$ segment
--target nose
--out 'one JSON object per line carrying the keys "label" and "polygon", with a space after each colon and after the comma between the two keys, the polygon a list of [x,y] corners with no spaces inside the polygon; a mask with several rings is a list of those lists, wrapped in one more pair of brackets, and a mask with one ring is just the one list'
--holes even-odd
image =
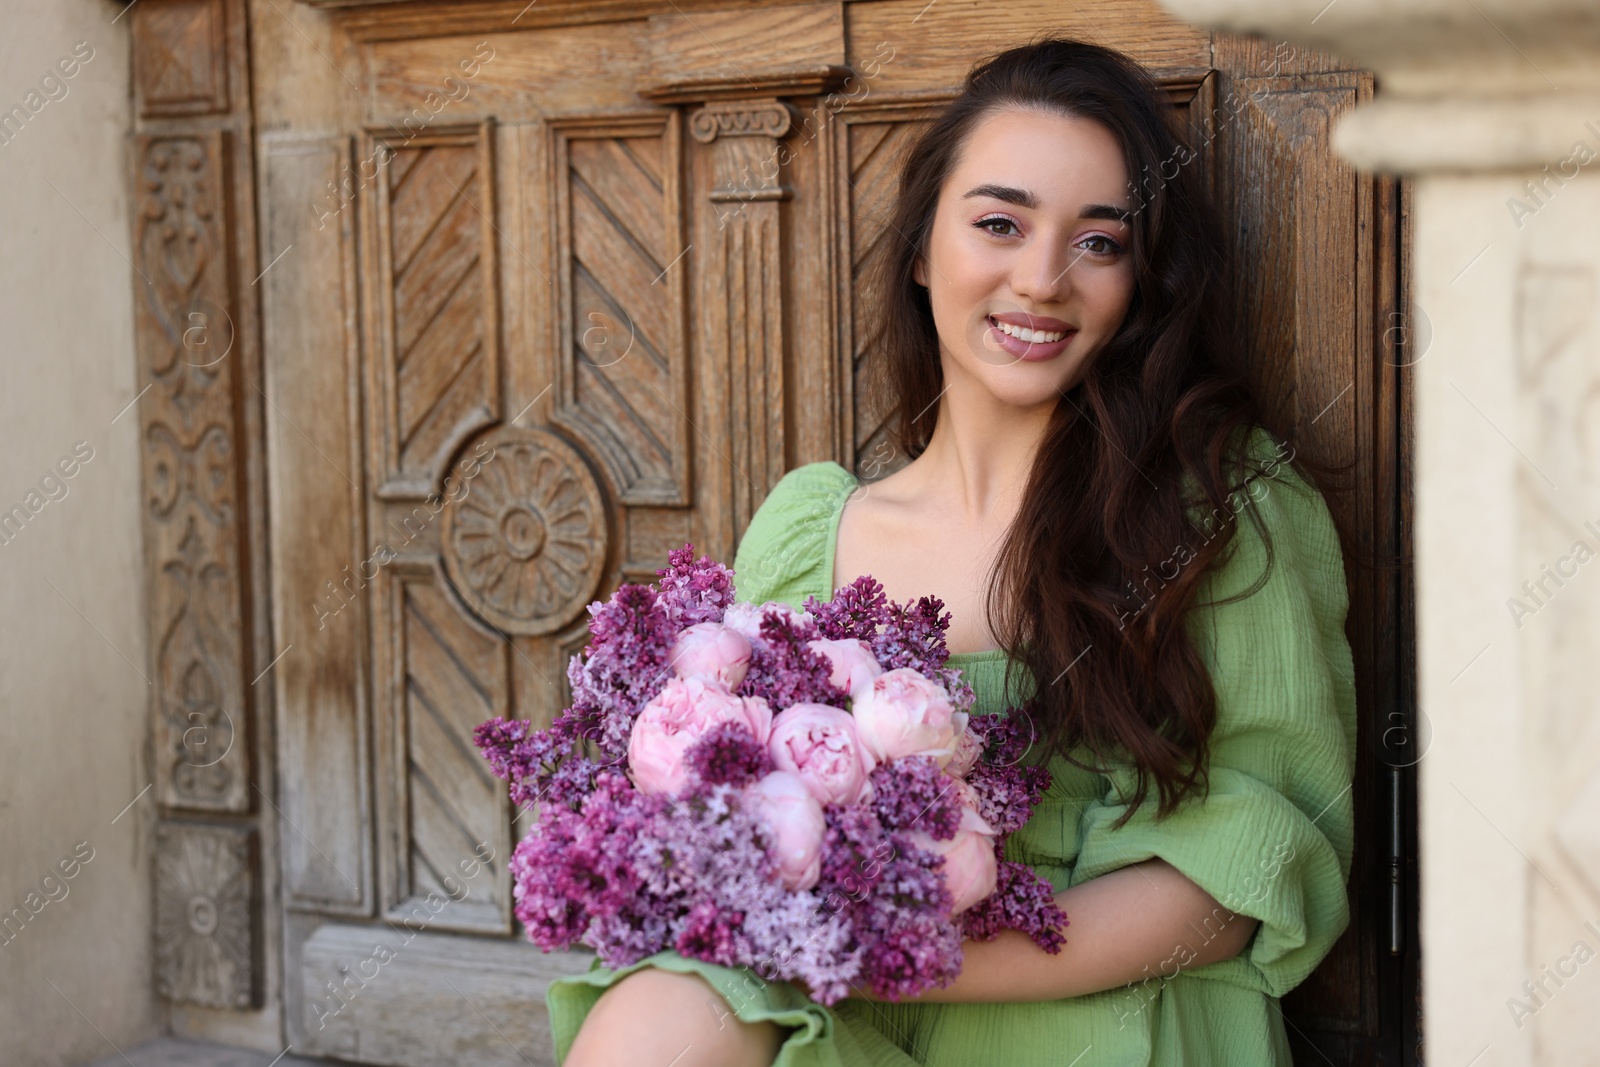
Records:
{"label": "nose", "polygon": [[1037,237],[1020,251],[1012,270],[1012,288],[1019,297],[1026,297],[1037,305],[1057,304],[1063,301],[1071,289],[1072,269],[1084,253],[1070,244],[1067,235]]}

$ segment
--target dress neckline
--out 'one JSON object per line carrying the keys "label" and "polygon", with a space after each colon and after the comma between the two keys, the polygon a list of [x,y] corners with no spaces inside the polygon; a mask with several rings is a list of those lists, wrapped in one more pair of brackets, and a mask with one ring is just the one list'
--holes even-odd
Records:
{"label": "dress neckline", "polygon": [[[822,580],[822,589],[817,592],[819,600],[831,600],[834,594],[833,578],[839,529],[845,504],[853,493],[862,483],[856,475],[841,464],[835,463],[853,485],[851,492],[838,494],[829,517],[828,534],[825,540]],[[958,663],[972,663],[1005,659],[1009,653],[1003,648],[976,651],[948,653],[947,662]]]}

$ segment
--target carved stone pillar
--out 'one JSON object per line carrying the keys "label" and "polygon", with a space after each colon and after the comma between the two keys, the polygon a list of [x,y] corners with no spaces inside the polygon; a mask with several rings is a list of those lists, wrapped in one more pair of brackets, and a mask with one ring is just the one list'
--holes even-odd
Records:
{"label": "carved stone pillar", "polygon": [[1336,149],[1361,168],[1414,175],[1414,299],[1409,326],[1415,388],[1415,520],[1419,702],[1425,718],[1417,732],[1425,1026],[1428,1062],[1477,1066],[1587,1063],[1600,1035],[1600,841],[1600,716],[1595,715],[1593,669],[1600,637],[1600,455],[1600,5],[1578,0],[1481,0],[1456,5],[1407,0],[1162,0],[1175,15],[1210,26],[1325,49],[1377,72],[1378,98],[1345,116],[1333,136]]}

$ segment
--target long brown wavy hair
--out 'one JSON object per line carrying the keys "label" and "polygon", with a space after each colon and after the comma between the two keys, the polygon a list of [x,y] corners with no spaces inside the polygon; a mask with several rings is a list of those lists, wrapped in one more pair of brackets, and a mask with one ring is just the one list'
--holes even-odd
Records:
{"label": "long brown wavy hair", "polygon": [[[1240,445],[1256,426],[1287,441],[1252,390],[1235,316],[1230,244],[1160,89],[1137,62],[1118,52],[1078,40],[1050,37],[996,55],[970,70],[959,94],[916,139],[904,158],[886,249],[870,281],[882,319],[874,350],[890,409],[892,437],[909,458],[922,454],[932,435],[943,384],[939,343],[927,290],[914,282],[914,264],[926,251],[941,190],[978,123],[999,109],[1022,108],[1093,120],[1117,138],[1130,176],[1134,294],[1123,323],[1056,407],[1033,462],[1019,510],[1000,547],[990,575],[986,608],[994,635],[1036,682],[1033,712],[1044,752],[1099,769],[1118,761],[1136,769],[1136,789],[1118,825],[1157,789],[1157,818],[1171,813],[1187,795],[1204,792],[1216,700],[1210,678],[1183,621],[1206,572],[1238,524],[1228,500],[1256,470]],[[1149,578],[1185,544],[1195,555],[1154,590]],[[1221,521],[1202,541],[1185,508],[1197,505]],[[1266,544],[1269,569],[1272,542],[1254,507],[1246,509]],[[1331,469],[1297,456],[1301,475]],[[1201,495],[1185,498],[1185,475]]]}

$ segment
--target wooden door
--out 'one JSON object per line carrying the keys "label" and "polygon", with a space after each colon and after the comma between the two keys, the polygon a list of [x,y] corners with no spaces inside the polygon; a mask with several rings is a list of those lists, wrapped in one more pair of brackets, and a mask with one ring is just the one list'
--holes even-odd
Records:
{"label": "wooden door", "polygon": [[[256,558],[271,630],[247,640],[260,768],[229,818],[260,828],[265,867],[251,891],[269,910],[249,948],[295,1052],[393,1064],[550,1062],[542,994],[552,976],[586,967],[583,954],[542,956],[515,929],[506,859],[524,828],[470,742],[473,725],[496,714],[547,722],[566,702],[565,661],[585,643],[586,605],[625,580],[645,580],[684,541],[728,561],[753,511],[787,468],[828,458],[874,473],[895,462],[861,383],[872,342],[859,279],[877,254],[897,157],[984,50],[1056,29],[1124,49],[1152,68],[1186,122],[1244,249],[1244,307],[1263,384],[1308,451],[1356,461],[1358,489],[1330,501],[1350,543],[1378,552],[1396,548],[1403,462],[1399,363],[1400,208],[1394,183],[1354,175],[1327,148],[1331,118],[1371,93],[1371,78],[1322,59],[1185,28],[1145,0],[803,3],[643,0],[432,3],[145,0],[134,16],[146,37],[177,36],[240,43],[248,17],[249,72],[218,44],[237,91],[224,100],[232,125],[202,141],[245,189],[226,218],[242,261],[225,299],[260,316],[260,384],[241,374],[239,471],[263,533]],[[1390,951],[1391,781],[1365,744],[1356,784],[1360,823],[1351,933],[1284,1009],[1306,1062],[1397,1063],[1415,973]],[[1398,586],[1392,577],[1352,571],[1352,623],[1365,732],[1407,710]]]}

